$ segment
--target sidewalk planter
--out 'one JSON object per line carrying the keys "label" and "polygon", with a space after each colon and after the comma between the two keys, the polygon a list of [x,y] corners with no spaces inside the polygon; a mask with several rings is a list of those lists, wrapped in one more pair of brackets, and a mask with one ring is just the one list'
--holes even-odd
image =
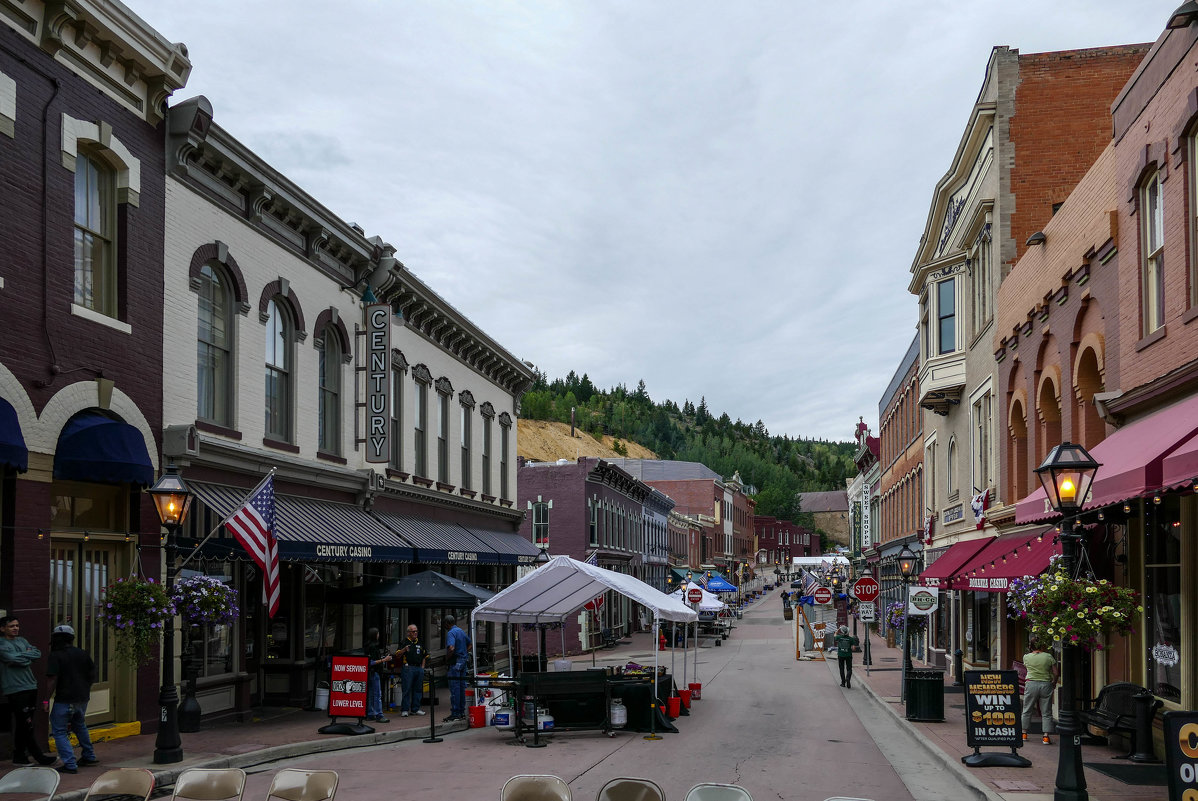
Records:
{"label": "sidewalk planter", "polygon": [[944,721],[944,673],[938,670],[912,670],[906,676],[906,719],[912,721],[939,722]]}

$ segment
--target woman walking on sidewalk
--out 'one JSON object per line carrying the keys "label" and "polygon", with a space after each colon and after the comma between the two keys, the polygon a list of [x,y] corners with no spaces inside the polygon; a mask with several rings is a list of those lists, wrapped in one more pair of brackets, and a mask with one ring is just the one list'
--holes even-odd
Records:
{"label": "woman walking on sidewalk", "polygon": [[1027,740],[1032,713],[1038,702],[1042,719],[1042,743],[1051,744],[1050,734],[1055,733],[1055,722],[1052,716],[1052,703],[1053,691],[1059,677],[1059,668],[1053,656],[1044,650],[1043,642],[1033,641],[1030,652],[1024,656],[1024,664],[1027,669],[1022,710],[1022,718],[1023,740]]}
{"label": "woman walking on sidewalk", "polygon": [[846,625],[841,625],[838,629],[834,641],[837,651],[837,655],[842,687],[851,688],[853,648],[859,645],[859,639],[851,635]]}

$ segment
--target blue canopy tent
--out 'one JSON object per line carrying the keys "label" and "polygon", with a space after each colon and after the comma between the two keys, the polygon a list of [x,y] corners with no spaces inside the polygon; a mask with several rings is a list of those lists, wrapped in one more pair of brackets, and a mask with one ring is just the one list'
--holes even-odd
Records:
{"label": "blue canopy tent", "polygon": [[706,583],[703,587],[709,592],[718,593],[737,592],[738,588],[720,576],[713,575]]}

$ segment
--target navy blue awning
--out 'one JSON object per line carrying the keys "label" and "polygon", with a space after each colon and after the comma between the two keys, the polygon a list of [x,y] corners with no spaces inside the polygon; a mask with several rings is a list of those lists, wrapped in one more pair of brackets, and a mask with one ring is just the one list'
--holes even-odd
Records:
{"label": "navy blue awning", "polygon": [[21,472],[28,470],[28,452],[22,434],[16,412],[12,405],[0,397],[0,466],[10,466]]}
{"label": "navy blue awning", "polygon": [[515,564],[518,560],[515,554],[499,554],[489,541],[478,537],[457,523],[401,514],[375,512],[374,516],[391,530],[415,546],[418,561],[423,564]]}
{"label": "navy blue awning", "polygon": [[133,483],[144,487],[154,484],[154,469],[141,432],[131,425],[108,417],[101,413],[88,411],[78,414],[66,423],[60,434],[55,455],[53,475],[56,479],[103,483]]}
{"label": "navy blue awning", "polygon": [[[276,494],[276,535],[281,560],[307,562],[413,562],[413,548],[357,505]],[[249,490],[188,480],[188,484],[199,501],[221,517],[228,517],[244,503]],[[226,531],[220,531],[206,544],[202,552],[206,555],[248,559],[248,555]]]}

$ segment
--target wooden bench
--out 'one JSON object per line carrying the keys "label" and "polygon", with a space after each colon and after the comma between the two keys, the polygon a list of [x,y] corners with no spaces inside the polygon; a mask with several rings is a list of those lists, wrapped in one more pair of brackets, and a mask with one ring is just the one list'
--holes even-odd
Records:
{"label": "wooden bench", "polygon": [[[1135,707],[1134,697],[1140,694],[1149,692],[1146,688],[1129,682],[1115,682],[1102,688],[1097,697],[1078,713],[1083,724],[1100,729],[1109,734],[1118,734],[1128,736],[1131,746],[1127,754],[1118,758],[1127,758],[1136,752]],[[1162,700],[1154,698],[1151,705],[1150,719],[1163,704]]]}

